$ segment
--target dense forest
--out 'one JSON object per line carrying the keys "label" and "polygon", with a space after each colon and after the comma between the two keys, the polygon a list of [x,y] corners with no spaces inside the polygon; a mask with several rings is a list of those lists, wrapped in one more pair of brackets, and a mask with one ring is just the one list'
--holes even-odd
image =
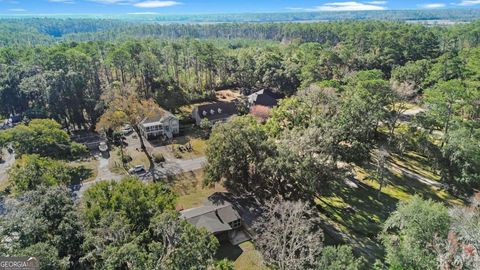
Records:
{"label": "dense forest", "polygon": [[[38,45],[34,46],[14,45],[1,48],[0,55],[2,88],[0,98],[0,113],[6,116],[20,113],[36,117],[47,116],[74,127],[94,127],[102,110],[101,94],[115,81],[125,84],[133,81],[138,82],[143,98],[154,98],[163,106],[172,109],[193,100],[208,98],[212,90],[231,87],[244,88],[273,88],[290,95],[314,82],[331,80],[341,82],[352,73],[363,70],[377,69],[382,71],[384,79],[389,80],[393,74],[406,81],[412,74],[401,74],[411,70],[422,73],[415,75],[415,90],[419,92],[433,85],[440,80],[457,79],[464,75],[460,70],[475,68],[476,47],[480,41],[480,34],[477,22],[471,24],[446,28],[435,28],[397,23],[363,22],[341,23],[231,25],[227,24],[200,26],[173,25],[163,26],[136,25],[130,34],[135,33],[146,38],[138,40],[129,39],[124,41],[67,42],[48,46]],[[44,31],[57,33],[63,31],[44,24]],[[187,38],[170,40],[182,36],[210,38],[206,40]],[[87,29],[100,27],[96,24],[82,26]],[[103,33],[91,32],[101,38]],[[111,23],[107,22],[102,28],[108,28]]]}
{"label": "dense forest", "polygon": [[[214,257],[219,245],[217,238],[178,219],[175,207],[177,196],[166,181],[153,178],[153,183],[146,184],[131,176],[117,182],[99,182],[85,192],[80,202],[73,200],[66,187],[82,170],[67,163],[87,155],[87,150],[70,140],[71,132],[81,130],[117,129],[128,122],[135,130],[144,110],[159,106],[175,113],[183,124],[190,117],[180,109],[183,105],[216,100],[216,90],[235,89],[248,93],[262,89],[271,89],[286,96],[272,111],[268,120],[261,122],[248,115],[239,116],[226,123],[207,127],[206,165],[204,185],[221,184],[235,196],[263,203],[264,211],[252,228],[259,233],[254,242],[267,266],[273,269],[457,269],[478,269],[480,259],[478,229],[480,225],[478,198],[467,201],[480,187],[480,21],[448,26],[435,26],[383,21],[362,21],[286,23],[157,24],[115,20],[65,19],[7,19],[0,22],[0,120],[19,115],[24,123],[0,133],[0,148],[13,148],[17,155],[15,165],[8,172],[11,185],[8,189],[4,216],[0,218],[0,239],[21,239],[16,245],[0,240],[0,254],[37,254],[49,259],[42,269],[232,269],[231,262]],[[426,159],[430,170],[437,175],[442,197],[410,188],[398,191],[409,194],[405,200],[393,199],[389,192],[401,176],[387,176],[387,165],[394,155],[405,156],[412,152]],[[344,179],[350,179],[353,168],[368,168],[376,189],[344,212],[328,212],[340,199],[329,201],[331,194],[353,198],[372,188],[361,183],[356,191],[348,191]],[[347,246],[349,241],[333,241],[335,245],[322,244],[329,227],[317,219],[339,220],[342,213],[352,216],[338,224],[351,228],[351,235],[373,242],[366,245]],[[374,209],[382,209],[367,218],[358,214],[363,208]],[[141,149],[147,155],[153,172],[155,164],[141,139]],[[409,106],[421,107],[415,114],[404,116]],[[445,203],[451,195],[462,203],[452,205]],[[27,225],[18,227],[22,216],[29,217]]]}

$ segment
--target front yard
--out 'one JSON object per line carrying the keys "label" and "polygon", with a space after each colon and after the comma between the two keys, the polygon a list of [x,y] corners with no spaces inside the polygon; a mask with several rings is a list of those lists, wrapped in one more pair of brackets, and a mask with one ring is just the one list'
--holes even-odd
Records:
{"label": "front yard", "polygon": [[[186,209],[201,206],[204,200],[213,193],[225,191],[225,188],[220,184],[208,187],[203,186],[204,173],[202,169],[195,171],[184,173],[177,176],[171,182],[173,188],[179,195],[177,202],[177,209]],[[267,270],[268,268],[264,266],[262,258],[260,254],[255,248],[252,242],[248,241],[243,243],[238,246],[234,246],[230,244],[222,244],[216,256],[219,259],[227,258],[235,263],[235,269],[240,270],[251,270],[249,269]]]}

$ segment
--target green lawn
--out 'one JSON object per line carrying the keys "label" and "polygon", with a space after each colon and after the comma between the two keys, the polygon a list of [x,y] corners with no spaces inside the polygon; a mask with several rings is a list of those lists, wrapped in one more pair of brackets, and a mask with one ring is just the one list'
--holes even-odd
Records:
{"label": "green lawn", "polygon": [[[184,159],[189,159],[198,157],[205,156],[206,146],[206,140],[199,137],[189,136],[183,136],[174,140],[173,144],[169,145],[169,149],[173,149],[172,151],[172,155],[177,158]],[[190,144],[192,148],[191,152],[186,151],[182,153],[179,149],[180,146],[186,146]]]}
{"label": "green lawn", "polygon": [[222,259],[226,258],[234,262],[234,266],[236,270],[268,270],[269,268],[264,265],[263,260],[260,253],[256,250],[252,242],[248,241],[243,243],[238,246],[234,246],[228,243],[222,244],[217,253],[216,258],[218,259]]}
{"label": "green lawn", "polygon": [[216,192],[221,192],[226,190],[219,183],[213,186],[203,187],[203,180],[204,174],[203,170],[195,170],[197,171],[188,172],[175,176],[171,181],[173,188],[179,195],[177,202],[177,209],[185,209],[194,207],[201,206],[203,202],[207,197]]}
{"label": "green lawn", "polygon": [[[449,194],[444,190],[428,185],[392,169],[387,172],[389,183],[378,196],[379,183],[370,176],[375,168],[371,165],[354,168],[358,188],[352,188],[345,185],[338,185],[324,195],[317,199],[317,203],[321,208],[323,217],[328,221],[338,230],[350,236],[357,250],[363,252],[372,259],[383,256],[383,251],[378,236],[381,231],[383,223],[396,208],[397,202],[408,200],[415,194],[441,202],[447,205],[454,205],[463,204],[462,200]],[[431,170],[427,158],[412,152],[402,157],[393,155],[390,159],[392,163],[433,180],[439,180],[438,175]],[[333,239],[333,243],[343,243],[345,239]]]}
{"label": "green lawn", "polygon": [[88,173],[86,175],[88,176],[82,181],[84,182],[88,182],[93,180],[97,177],[98,173],[98,161],[94,158],[90,158],[86,160],[70,162],[69,164],[76,167],[83,166]]}

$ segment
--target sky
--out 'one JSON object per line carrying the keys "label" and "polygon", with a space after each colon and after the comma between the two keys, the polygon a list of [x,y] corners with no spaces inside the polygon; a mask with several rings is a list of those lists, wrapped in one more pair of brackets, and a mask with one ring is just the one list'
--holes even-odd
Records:
{"label": "sky", "polygon": [[480,8],[480,0],[391,0],[387,1],[373,0],[270,0],[0,0],[0,14],[180,14],[223,13],[266,12],[311,11],[340,11],[373,10],[424,9],[469,8]]}

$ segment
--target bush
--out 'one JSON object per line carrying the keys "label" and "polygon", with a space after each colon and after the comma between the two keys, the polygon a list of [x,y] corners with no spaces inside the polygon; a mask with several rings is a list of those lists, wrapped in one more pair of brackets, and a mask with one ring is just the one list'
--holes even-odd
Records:
{"label": "bush", "polygon": [[356,258],[353,254],[352,248],[349,246],[326,246],[322,251],[321,255],[317,261],[317,269],[328,270],[355,270],[364,269],[365,265],[365,261],[362,257]]}
{"label": "bush", "polygon": [[160,163],[165,162],[165,158],[162,153],[158,152],[156,152],[153,154],[154,162],[156,163]]}
{"label": "bush", "polygon": [[74,159],[77,158],[84,157],[88,155],[89,151],[87,147],[85,145],[74,142],[72,142],[71,147],[71,154]]}
{"label": "bush", "polygon": [[203,118],[205,119],[202,119],[199,125],[200,128],[204,130],[210,130],[212,128],[212,124],[207,118]]}
{"label": "bush", "polygon": [[131,162],[133,159],[131,156],[125,153],[124,154],[122,161],[124,164]]}

